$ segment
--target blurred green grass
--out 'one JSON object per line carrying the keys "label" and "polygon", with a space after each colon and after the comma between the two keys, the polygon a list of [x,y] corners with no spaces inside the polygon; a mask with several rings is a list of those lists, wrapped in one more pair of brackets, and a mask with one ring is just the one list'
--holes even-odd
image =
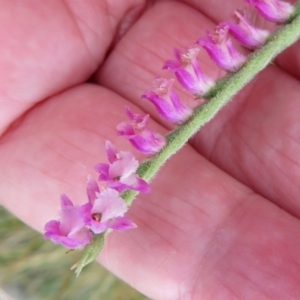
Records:
{"label": "blurred green grass", "polygon": [[76,278],[74,272],[70,271],[70,267],[79,260],[80,253],[76,251],[66,254],[63,248],[43,239],[41,235],[30,228],[17,219],[0,206],[0,286],[3,294],[7,293],[15,300],[80,300],[84,299],[91,300],[144,300],[148,299],[120,280],[96,263],[93,263],[86,267],[78,278]]}

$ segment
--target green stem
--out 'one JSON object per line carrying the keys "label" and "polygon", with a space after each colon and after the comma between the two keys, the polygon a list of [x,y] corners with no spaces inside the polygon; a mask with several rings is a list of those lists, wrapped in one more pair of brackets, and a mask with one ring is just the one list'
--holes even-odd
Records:
{"label": "green stem", "polygon": [[[265,46],[250,55],[245,65],[238,71],[230,76],[222,79],[203,97],[207,99],[206,103],[196,108],[192,116],[182,125],[167,135],[167,144],[160,152],[148,161],[141,163],[137,171],[141,178],[150,181],[166,161],[181,148],[185,145],[188,140],[205,124],[213,118],[221,108],[231,100],[233,96],[239,92],[253,77],[267,66],[278,54],[291,45],[300,37],[300,2],[298,0],[296,12],[291,18],[286,25],[275,32],[268,40]],[[104,244],[105,238],[110,231],[109,230],[104,233],[94,237],[93,241],[85,247],[83,255],[81,259],[77,264],[73,266],[78,276],[82,268],[97,257]],[[129,207],[137,193],[132,191],[127,191],[122,196]]]}

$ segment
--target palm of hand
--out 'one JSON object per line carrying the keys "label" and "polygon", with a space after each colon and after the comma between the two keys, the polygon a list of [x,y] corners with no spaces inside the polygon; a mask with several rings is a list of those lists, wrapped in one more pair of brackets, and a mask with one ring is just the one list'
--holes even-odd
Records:
{"label": "palm of hand", "polygon": [[[298,178],[300,157],[298,153],[300,127],[298,113],[300,106],[298,99],[300,70],[299,59],[294,46],[277,59],[278,68],[271,66],[262,73],[182,150],[168,162],[151,185],[152,191],[149,195],[141,195],[127,214],[139,227],[133,231],[111,234],[99,259],[104,265],[143,292],[156,299],[279,299],[296,298],[300,294],[299,279],[300,216]],[[0,196],[2,204],[27,223],[41,231],[45,222],[57,215],[59,193],[65,192],[77,203],[85,202],[85,179],[87,174],[93,174],[94,163],[106,161],[104,140],[111,139],[121,148],[132,151],[128,143],[116,137],[115,126],[124,120],[124,104],[152,114],[155,119],[150,126],[160,132],[166,132],[167,124],[161,122],[151,107],[139,97],[150,86],[154,75],[158,73],[163,63],[170,55],[172,47],[182,47],[190,44],[216,21],[224,20],[239,3],[232,0],[226,12],[220,4],[203,5],[190,0],[188,5],[170,1],[156,3],[146,10],[142,1],[132,0],[119,4],[107,1],[91,4],[87,1],[78,5],[66,2],[47,2],[32,6],[25,1],[21,5],[7,4],[1,18],[2,47],[1,52],[1,128],[3,134],[0,140],[1,189]],[[140,17],[121,40],[117,35],[140,13]],[[201,65],[205,71],[212,72],[212,65],[203,53]],[[116,44],[106,60],[105,55],[115,37]],[[95,72],[93,84],[84,83]]]}

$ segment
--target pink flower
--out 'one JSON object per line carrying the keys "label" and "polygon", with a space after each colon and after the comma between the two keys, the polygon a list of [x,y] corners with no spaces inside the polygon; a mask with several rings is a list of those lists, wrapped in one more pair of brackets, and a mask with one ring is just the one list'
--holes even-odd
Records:
{"label": "pink flower", "polygon": [[255,7],[262,16],[266,19],[272,22],[281,23],[285,23],[283,22],[287,21],[294,11],[294,6],[286,2],[285,2],[278,0],[245,0],[246,2]]}
{"label": "pink flower", "polygon": [[176,93],[172,90],[172,86],[174,81],[173,79],[169,80],[161,78],[156,78],[154,82],[154,91],[148,91],[141,97],[148,100],[153,103],[160,115],[167,120],[171,122],[176,124],[180,124],[187,120],[192,114],[192,109],[182,104],[179,99]]}
{"label": "pink flower", "polygon": [[220,27],[224,27],[228,26],[229,30],[229,31],[241,44],[250,49],[257,48],[263,45],[268,37],[269,37],[270,33],[269,31],[257,28],[251,25],[243,16],[240,12],[236,10],[234,13],[234,18],[235,16],[236,23],[230,22],[224,22],[219,25]]}
{"label": "pink flower", "polygon": [[152,132],[147,126],[149,115],[143,116],[139,114],[135,114],[131,111],[129,107],[126,107],[126,113],[130,121],[130,125],[124,122],[120,123],[117,127],[118,134],[123,136],[130,141],[131,144],[140,152],[148,155],[152,155],[158,153],[166,143],[165,138],[161,135],[157,133]]}
{"label": "pink flower", "polygon": [[85,223],[95,234],[99,234],[110,228],[116,230],[124,230],[134,228],[137,226],[129,219],[124,217],[123,216],[127,210],[126,202],[121,198],[119,194],[116,190],[109,188],[104,189],[100,191],[96,181],[89,177],[87,187],[87,191],[89,202],[87,205],[83,206],[80,212],[83,219]]}
{"label": "pink flower", "polygon": [[228,37],[228,32],[229,26],[221,26],[217,27],[214,33],[208,33],[206,37],[199,38],[196,43],[203,47],[208,53],[211,58],[218,66],[226,71],[230,72],[234,72],[238,70],[246,61],[246,57],[237,51],[234,47],[231,40]]}
{"label": "pink flower", "polygon": [[179,51],[178,49],[174,49],[174,52],[176,60],[169,60],[164,64],[163,69],[167,69],[175,74],[176,78],[184,89],[198,96],[204,95],[215,83],[214,81],[203,74],[200,68],[196,59],[199,49],[194,47],[190,47],[184,52]]}
{"label": "pink flower", "polygon": [[53,220],[46,223],[45,228],[44,227],[45,232],[44,237],[50,239],[53,243],[62,245],[67,248],[72,249],[78,249],[82,248],[89,243],[91,238],[91,234],[89,230],[85,225],[80,213],[80,209],[84,209],[85,206],[79,207],[74,206],[72,202],[66,195],[61,195],[61,202],[60,221]]}
{"label": "pink flower", "polygon": [[100,163],[95,166],[96,172],[100,173],[99,178],[100,181],[106,181],[108,187],[115,189],[120,192],[124,191],[128,189],[135,190],[141,192],[149,192],[149,187],[147,183],[143,180],[137,176],[136,171],[139,165],[138,161],[135,158],[131,153],[122,151],[118,152],[111,142],[106,141],[106,151],[109,162],[109,164],[104,164]]}

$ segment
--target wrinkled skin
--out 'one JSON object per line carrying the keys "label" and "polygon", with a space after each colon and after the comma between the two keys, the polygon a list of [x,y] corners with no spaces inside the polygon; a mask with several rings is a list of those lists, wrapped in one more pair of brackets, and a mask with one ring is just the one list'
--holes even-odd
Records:
{"label": "wrinkled skin", "polygon": [[[271,65],[254,80],[177,154],[163,168],[151,184],[152,193],[137,198],[127,215],[139,226],[135,229],[111,234],[99,259],[102,264],[130,284],[153,299],[173,300],[222,299],[300,299],[300,201],[299,197],[300,159],[300,100],[300,43],[296,43],[276,59],[277,67]],[[85,188],[87,174],[94,174],[93,167],[98,162],[106,162],[104,142],[108,138],[120,149],[133,151],[127,140],[116,136],[115,126],[126,119],[124,106],[128,104],[135,113],[147,112],[153,116],[150,127],[164,134],[171,126],[160,119],[152,106],[139,96],[151,86],[154,75],[163,74],[161,68],[165,60],[172,58],[172,48],[189,46],[217,22],[227,20],[234,8],[243,6],[242,1],[208,1],[160,1],[148,3],[142,0],[31,1],[1,0],[0,35],[0,106],[0,196],[1,204],[34,228],[41,231],[48,220],[57,218],[60,194],[65,193],[78,204],[86,201]],[[202,50],[199,57],[201,68],[210,75],[215,77],[221,74]],[[188,94],[180,91],[181,97],[192,98]]]}

